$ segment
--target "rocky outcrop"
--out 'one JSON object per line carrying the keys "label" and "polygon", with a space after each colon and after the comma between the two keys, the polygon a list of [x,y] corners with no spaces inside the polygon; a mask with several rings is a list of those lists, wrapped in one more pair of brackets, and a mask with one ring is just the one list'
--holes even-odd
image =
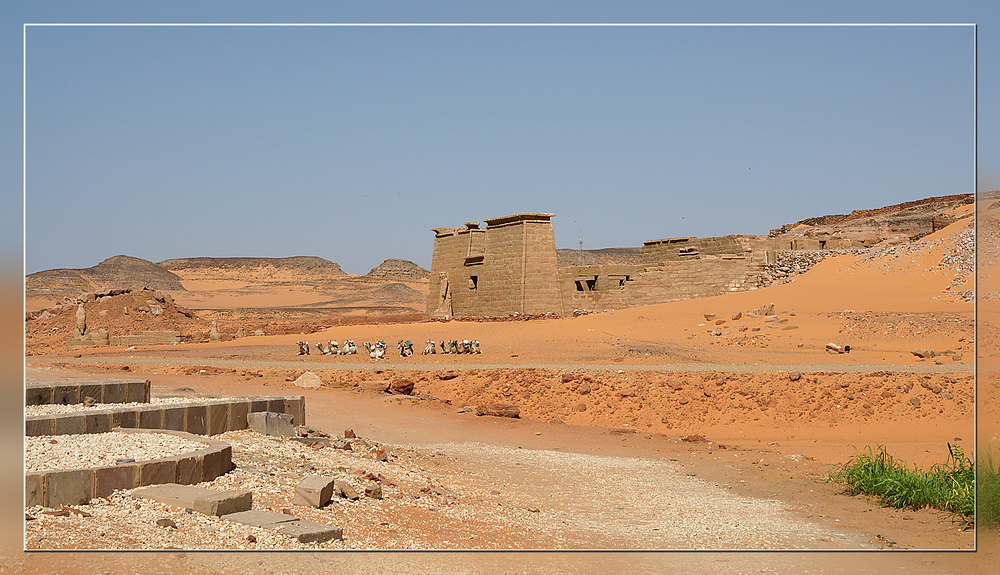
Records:
{"label": "rocky outcrop", "polygon": [[399,259],[387,259],[381,264],[370,271],[365,277],[375,279],[386,279],[410,281],[414,281],[427,279],[431,275],[429,271],[410,261]]}
{"label": "rocky outcrop", "polygon": [[116,290],[149,288],[155,290],[184,291],[180,277],[158,265],[143,259],[124,255],[119,255],[106,259],[94,267],[79,269],[57,269],[38,272],[25,277],[26,298],[41,297],[50,298],[57,301],[69,297],[74,297],[83,292],[98,290]]}

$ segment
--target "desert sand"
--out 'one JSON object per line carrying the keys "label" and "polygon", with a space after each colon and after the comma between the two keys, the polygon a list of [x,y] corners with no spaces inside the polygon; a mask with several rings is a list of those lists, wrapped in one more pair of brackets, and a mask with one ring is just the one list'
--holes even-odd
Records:
{"label": "desert sand", "polygon": [[[996,411],[983,397],[996,397],[997,379],[993,371],[979,382],[979,436],[976,427],[975,346],[987,371],[996,364],[995,303],[980,301],[978,335],[975,329],[971,244],[972,222],[968,216],[918,242],[827,259],[784,285],[720,296],[563,318],[501,321],[406,321],[398,316],[375,322],[332,322],[291,316],[280,329],[272,316],[263,336],[231,337],[242,326],[247,334],[263,325],[236,313],[199,313],[200,330],[215,316],[226,337],[223,342],[67,351],[62,347],[73,322],[67,314],[32,322],[27,332],[29,378],[132,377],[151,379],[155,395],[185,390],[204,395],[303,393],[310,424],[335,432],[347,428],[387,444],[419,446],[474,442],[497,447],[681,462],[689,472],[745,497],[775,500],[794,507],[796,516],[826,527],[844,529],[854,537],[844,548],[973,549],[975,533],[938,511],[883,510],[867,498],[846,496],[842,488],[824,481],[826,474],[865,446],[885,445],[893,455],[925,468],[946,459],[948,443],[960,445],[970,454],[996,442]],[[206,310],[230,310],[235,306],[278,308],[323,302],[306,290],[250,285],[237,279],[214,282],[181,275],[188,291],[171,293],[177,305]],[[870,572],[894,566],[913,572],[977,572],[976,556],[905,556],[902,560],[866,555]],[[356,356],[296,355],[296,340],[386,341],[387,358],[376,363],[362,353]],[[827,572],[858,572],[851,556],[767,555],[771,570],[809,570],[815,558],[829,559]],[[361,392],[361,381],[412,379],[415,393],[435,400],[401,402],[386,395]],[[481,341],[482,355],[419,355],[426,340],[468,339]],[[458,407],[508,402],[520,407],[519,421],[457,413]],[[739,556],[671,556],[699,573],[718,560],[735,572],[750,572]],[[663,557],[634,555],[621,560],[629,569],[656,569]],[[291,382],[307,370],[319,375],[325,386],[311,391],[294,387]],[[209,569],[211,559],[178,557],[169,559],[187,570]],[[398,340],[413,340],[416,355],[403,359],[394,352]],[[996,293],[996,277],[980,273],[980,293]],[[458,572],[458,556],[427,571]],[[777,318],[753,317],[760,306],[773,303]],[[924,360],[911,352],[922,348],[948,353]],[[826,344],[851,345],[851,353],[829,354]],[[480,555],[471,571],[490,569],[492,559]],[[522,572],[541,572],[553,567],[544,560]],[[538,541],[540,548],[561,548],[558,543]],[[33,558],[22,566],[50,564]],[[296,568],[307,571],[311,557]]]}

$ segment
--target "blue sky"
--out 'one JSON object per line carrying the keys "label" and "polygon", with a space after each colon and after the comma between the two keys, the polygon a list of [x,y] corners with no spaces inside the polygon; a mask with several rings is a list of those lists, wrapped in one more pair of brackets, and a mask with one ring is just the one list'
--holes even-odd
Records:
{"label": "blue sky", "polygon": [[[434,228],[529,210],[555,212],[556,247],[575,247],[582,235],[585,248],[638,246],[647,238],[766,232],[802,218],[974,190],[974,35],[971,26],[849,27],[58,27],[30,26],[26,34],[27,186],[25,196],[25,271],[90,266],[120,252],[153,261],[177,257],[315,255],[340,263],[347,272],[364,273],[390,256],[409,259],[429,268]],[[310,10],[304,2],[292,13],[260,4],[225,12],[183,5],[148,13],[129,3],[94,11],[42,3],[54,9],[21,13],[23,22],[311,22],[548,22],[977,22],[985,13],[990,18],[979,30],[979,94],[996,84],[994,14],[968,3],[946,13],[908,4],[906,12],[835,14],[766,4],[750,14],[734,2],[730,17],[628,3],[616,12],[597,5],[577,4],[573,16],[550,5],[478,12],[460,5],[430,4],[425,14],[398,2],[368,10]],[[980,97],[980,189],[997,189],[996,145],[985,135],[996,132],[997,117]]]}

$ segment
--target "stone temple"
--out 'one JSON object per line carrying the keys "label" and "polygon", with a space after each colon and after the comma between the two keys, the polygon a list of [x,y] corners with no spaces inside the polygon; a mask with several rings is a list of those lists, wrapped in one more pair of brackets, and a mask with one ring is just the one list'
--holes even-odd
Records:
{"label": "stone temple", "polygon": [[[872,217],[856,217],[845,225],[804,227],[800,230],[772,230],[770,236],[736,235],[700,238],[692,237],[668,238],[644,242],[636,265],[580,265],[559,267],[551,213],[522,213],[484,220],[485,228],[475,221],[456,228],[432,228],[435,236],[426,314],[428,318],[469,317],[490,317],[552,313],[565,317],[577,311],[601,311],[712,296],[766,286],[771,282],[770,272],[782,256],[804,252],[909,242],[939,229],[955,220],[926,211],[885,216],[872,209]],[[965,203],[964,195],[929,199]]]}

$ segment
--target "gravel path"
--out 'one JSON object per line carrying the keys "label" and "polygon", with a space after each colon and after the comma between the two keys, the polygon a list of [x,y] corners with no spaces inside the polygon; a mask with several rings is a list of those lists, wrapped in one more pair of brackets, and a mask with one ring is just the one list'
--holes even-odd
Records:
{"label": "gravel path", "polygon": [[[175,405],[193,403],[203,401],[207,398],[164,397],[160,398],[153,397],[149,402],[111,403],[106,404],[100,403],[87,407],[80,403],[74,404],[50,404],[25,406],[25,416],[52,415],[79,412],[85,412],[89,410],[101,410],[127,408],[137,408],[148,407],[152,405]],[[210,399],[230,400],[235,398],[228,397],[224,398],[214,398]]]}
{"label": "gravel path", "polygon": [[[52,514],[41,507],[24,509],[32,518],[25,523],[26,546],[35,549],[345,549],[853,549],[873,547],[863,534],[836,531],[797,517],[781,502],[739,496],[684,472],[678,463],[543,450],[528,450],[475,443],[451,443],[420,447],[380,445],[358,439],[353,451],[310,448],[294,442],[242,430],[217,437],[232,443],[235,470],[201,486],[222,490],[253,489],[253,508],[280,512],[285,509],[301,518],[343,527],[345,540],[306,545],[274,532],[191,513],[119,492],[74,508],[85,513]],[[356,501],[338,498],[320,510],[291,504],[295,486],[308,474],[320,474],[349,482],[362,496]],[[364,489],[379,485],[383,491],[381,500],[365,496]],[[375,449],[385,448],[389,461],[376,461]],[[177,528],[156,525],[161,519],[171,519]]]}
{"label": "gravel path", "polygon": [[163,433],[132,433],[111,432],[81,435],[37,436],[25,438],[25,472],[33,472],[108,466],[115,465],[117,459],[132,459],[136,461],[145,461],[192,452],[205,447],[203,443]]}

